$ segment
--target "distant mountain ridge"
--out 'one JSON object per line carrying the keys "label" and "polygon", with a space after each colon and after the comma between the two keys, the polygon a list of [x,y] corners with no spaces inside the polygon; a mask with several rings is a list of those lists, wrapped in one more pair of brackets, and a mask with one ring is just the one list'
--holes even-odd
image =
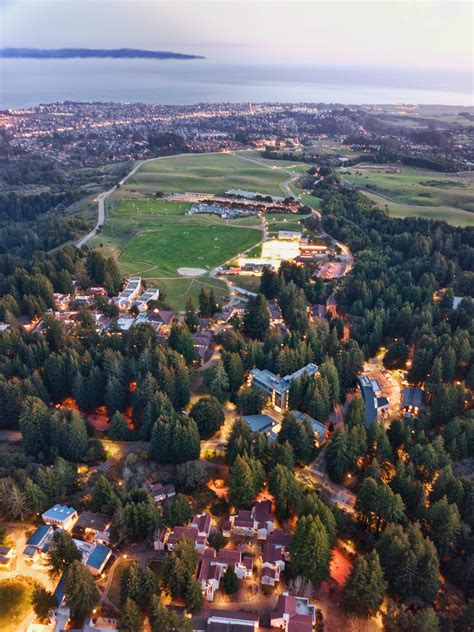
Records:
{"label": "distant mountain ridge", "polygon": [[54,49],[21,48],[7,47],[9,48],[0,48],[0,57],[7,58],[53,59],[88,58],[115,58],[120,59],[131,58],[154,59],[176,59],[180,60],[195,59],[205,59],[205,57],[199,55],[179,53],[168,51],[153,51],[129,48],[111,49],[68,48]]}

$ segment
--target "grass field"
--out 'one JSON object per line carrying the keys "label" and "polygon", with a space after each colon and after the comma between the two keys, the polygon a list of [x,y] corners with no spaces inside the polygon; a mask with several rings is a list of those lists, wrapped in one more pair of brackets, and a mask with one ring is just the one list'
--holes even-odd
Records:
{"label": "grass field", "polygon": [[128,190],[144,193],[153,193],[157,191],[170,192],[188,192],[221,194],[230,188],[240,188],[275,195],[283,195],[282,184],[292,175],[288,169],[291,163],[276,161],[266,161],[257,154],[249,152],[242,152],[238,154],[214,153],[191,155],[181,155],[159,159],[146,163],[123,187]]}
{"label": "grass field", "polygon": [[[217,153],[173,156],[148,162],[107,201],[107,221],[100,234],[93,240],[93,245],[102,249],[103,254],[116,256],[122,275],[141,275],[149,284],[160,288],[171,307],[179,311],[183,311],[188,295],[196,299],[202,287],[213,287],[221,301],[229,295],[225,282],[211,276],[212,269],[248,250],[253,251],[262,238],[261,221],[257,216],[228,221],[215,216],[186,216],[190,203],[171,202],[153,197],[156,192],[187,192],[221,194],[229,188],[239,188],[279,196],[286,195],[285,185],[296,175],[306,170],[307,166],[284,161],[265,160],[256,152],[241,151],[235,154]],[[268,217],[268,230],[273,233],[281,229],[298,230],[301,217],[276,215]],[[177,271],[181,267],[203,268],[207,273],[195,278],[182,278]]]}
{"label": "grass field", "polygon": [[118,607],[120,607],[120,581],[125,569],[133,562],[129,560],[123,560],[118,563],[115,567],[112,578],[108,593],[108,597],[110,601]]}
{"label": "grass field", "polygon": [[474,174],[469,172],[458,174],[440,174],[435,172],[407,167],[401,167],[397,166],[401,173],[384,173],[385,167],[368,166],[352,168],[341,172],[346,181],[364,187],[364,193],[383,208],[387,208],[390,215],[396,217],[403,217],[411,215],[440,220],[444,220],[458,226],[474,226]]}
{"label": "grass field", "polygon": [[[159,287],[170,306],[179,311],[184,310],[188,295],[196,300],[202,287],[213,288],[222,301],[228,294],[226,283],[210,276],[211,270],[231,258],[252,247],[260,241],[262,236],[260,219],[254,217],[230,221],[214,216],[191,216],[185,215],[191,204],[153,199],[125,200],[110,214],[102,231],[94,240],[94,245],[100,247],[105,254],[117,257],[121,273],[126,276],[138,274],[144,278],[148,284]],[[195,278],[181,277],[177,270],[182,267],[203,268],[207,273]]]}
{"label": "grass field", "polygon": [[25,617],[32,611],[31,598],[34,586],[34,582],[30,578],[22,577],[16,577],[11,579],[0,581],[0,629],[3,632],[14,632],[20,629],[20,624]]}

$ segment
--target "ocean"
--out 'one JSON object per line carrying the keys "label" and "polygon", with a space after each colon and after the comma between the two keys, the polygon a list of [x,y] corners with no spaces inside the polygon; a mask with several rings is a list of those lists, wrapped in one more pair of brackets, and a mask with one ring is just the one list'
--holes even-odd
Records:
{"label": "ocean", "polygon": [[140,102],[179,105],[209,102],[301,102],[355,104],[378,104],[395,103],[473,106],[472,77],[467,73],[448,71],[417,71],[409,69],[352,68],[305,65],[295,66],[243,65],[201,60],[178,61],[174,60],[114,59],[74,59],[56,60],[0,59],[0,108],[27,108],[43,103],[60,102],[65,100],[88,101]]}

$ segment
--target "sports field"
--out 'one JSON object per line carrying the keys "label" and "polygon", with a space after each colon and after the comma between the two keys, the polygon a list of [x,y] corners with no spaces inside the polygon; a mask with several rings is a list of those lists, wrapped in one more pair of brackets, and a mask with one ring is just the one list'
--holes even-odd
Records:
{"label": "sports field", "polygon": [[[176,310],[183,311],[188,295],[196,299],[202,286],[214,288],[217,296],[224,298],[228,295],[226,284],[210,275],[212,269],[261,242],[262,236],[261,224],[258,218],[245,218],[253,222],[241,220],[227,221],[215,216],[191,216],[185,215],[191,204],[155,199],[135,199],[124,201],[111,212],[100,234],[94,240],[94,245],[102,249],[105,254],[111,254],[117,258],[120,270],[125,276],[137,274],[146,279],[148,284],[159,287],[166,296],[166,301]],[[194,278],[184,278],[177,270],[186,267],[203,269],[203,274]]]}
{"label": "sports field", "polygon": [[[192,204],[159,199],[154,195],[159,192],[223,194],[230,187],[285,197],[289,181],[304,170],[306,165],[262,159],[257,152],[242,151],[236,154],[218,153],[173,156],[148,161],[108,200],[106,222],[100,234],[93,240],[93,245],[116,257],[123,275],[141,275],[149,284],[159,287],[166,296],[166,300],[174,309],[183,310],[188,296],[197,297],[202,287],[213,287],[221,299],[227,298],[228,292],[226,284],[212,275],[212,270],[241,253],[253,251],[262,238],[262,224],[258,216],[225,221],[216,216],[187,216],[186,212]],[[269,233],[282,228],[292,230],[298,227],[297,221],[302,216],[269,216]],[[201,268],[204,273],[193,278],[184,278],[178,271],[182,268]]]}
{"label": "sports field", "polygon": [[[395,217],[416,216],[439,220],[443,220],[458,226],[474,226],[474,174],[469,172],[457,174],[440,174],[436,172],[401,166],[358,166],[340,171],[342,176],[348,182],[364,187],[364,193],[373,200],[382,208],[387,208],[390,215]],[[392,169],[400,172],[388,173]]]}
{"label": "sports field", "polygon": [[[290,178],[293,172],[288,169],[290,163],[275,161],[266,161],[253,152],[241,152],[237,154],[225,153],[216,153],[181,155],[157,159],[146,163],[125,185],[124,189],[141,193],[170,192],[182,193],[186,192],[222,194],[229,188],[238,188],[273,195],[284,195],[283,183]],[[298,164],[293,170],[300,171]]]}

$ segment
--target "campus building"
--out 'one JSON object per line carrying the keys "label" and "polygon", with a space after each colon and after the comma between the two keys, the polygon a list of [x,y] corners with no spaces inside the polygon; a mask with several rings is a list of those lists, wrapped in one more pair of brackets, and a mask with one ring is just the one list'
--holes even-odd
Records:
{"label": "campus building", "polygon": [[51,508],[44,512],[42,515],[43,522],[47,525],[58,527],[66,531],[70,530],[78,518],[78,514],[76,509],[64,505],[56,504]]}
{"label": "campus building", "polygon": [[388,398],[382,395],[382,390],[377,380],[373,379],[366,375],[358,377],[358,385],[364,400],[365,409],[364,426],[369,427],[378,420],[379,416],[388,410],[390,402]]}
{"label": "campus building", "polygon": [[267,369],[262,370],[257,368],[250,370],[248,383],[265,391],[270,397],[272,406],[278,411],[284,411],[288,409],[288,395],[290,388],[292,382],[304,376],[315,376],[318,371],[318,365],[311,363],[291,374],[283,377],[279,377]]}

